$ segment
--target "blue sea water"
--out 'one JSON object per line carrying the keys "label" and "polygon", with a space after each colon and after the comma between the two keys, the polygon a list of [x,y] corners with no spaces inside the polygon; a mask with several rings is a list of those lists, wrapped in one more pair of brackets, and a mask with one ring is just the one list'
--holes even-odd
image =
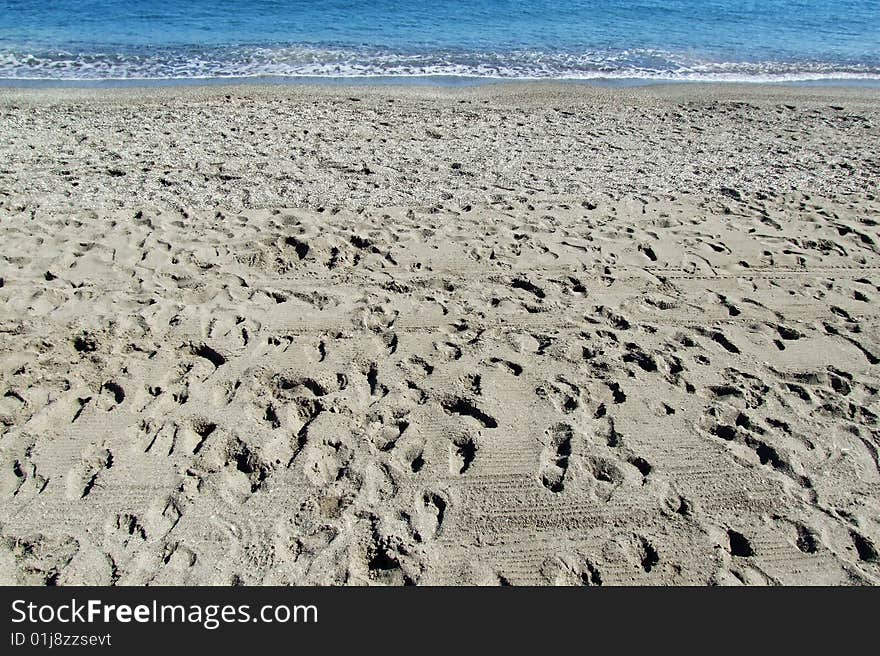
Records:
{"label": "blue sea water", "polygon": [[642,79],[764,81],[880,78],[880,0],[41,0],[0,0],[0,78],[11,80],[175,80],[229,78],[295,78],[316,76],[330,78],[449,76],[462,78],[589,79],[603,78]]}

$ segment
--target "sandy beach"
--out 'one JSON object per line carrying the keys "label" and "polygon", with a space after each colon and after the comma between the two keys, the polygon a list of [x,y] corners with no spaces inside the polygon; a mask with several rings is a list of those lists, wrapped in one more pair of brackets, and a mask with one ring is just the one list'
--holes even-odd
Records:
{"label": "sandy beach", "polygon": [[0,90],[0,584],[478,584],[483,585],[880,584],[880,198],[880,89],[692,85],[598,88],[579,85],[511,84],[460,88],[251,86],[95,90]]}

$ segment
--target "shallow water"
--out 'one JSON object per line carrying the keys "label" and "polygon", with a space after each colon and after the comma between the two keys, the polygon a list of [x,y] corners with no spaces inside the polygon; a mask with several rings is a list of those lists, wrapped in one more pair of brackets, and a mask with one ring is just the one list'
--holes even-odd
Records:
{"label": "shallow water", "polygon": [[733,81],[852,80],[880,78],[880,3],[876,0],[745,0],[642,0],[634,3],[621,0],[436,0],[430,3],[399,0],[143,0],[135,3],[116,0],[62,0],[45,4],[30,0],[0,0],[0,78],[24,80],[129,80],[133,79],[294,78],[432,77],[449,78],[729,80]]}

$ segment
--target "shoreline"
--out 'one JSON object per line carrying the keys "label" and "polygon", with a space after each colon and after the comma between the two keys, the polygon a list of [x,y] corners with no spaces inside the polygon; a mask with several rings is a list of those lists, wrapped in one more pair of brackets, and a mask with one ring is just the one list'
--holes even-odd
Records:
{"label": "shoreline", "polygon": [[295,83],[291,84],[220,82],[210,84],[104,87],[64,86],[45,86],[25,87],[0,85],[0,106],[11,101],[58,102],[70,101],[103,102],[117,100],[140,102],[180,100],[221,99],[230,94],[251,98],[304,100],[313,99],[346,99],[356,93],[367,99],[383,99],[455,101],[460,99],[497,101],[507,104],[523,103],[530,107],[543,101],[566,102],[573,104],[619,100],[626,102],[648,102],[652,101],[683,102],[753,100],[759,102],[821,102],[842,98],[871,106],[880,100],[880,87],[842,84],[814,85],[764,83],[659,81],[646,84],[616,86],[564,81],[526,81],[504,80],[462,86],[358,83]]}
{"label": "shoreline", "polygon": [[504,86],[521,87],[540,86],[556,86],[563,88],[634,89],[660,87],[724,87],[800,89],[857,89],[880,90],[880,77],[834,77],[803,79],[747,79],[725,80],[623,77],[571,78],[499,78],[474,76],[423,75],[419,76],[367,76],[349,77],[307,76],[275,77],[270,76],[242,77],[98,79],[0,78],[0,92],[8,90],[98,90],[102,91],[131,90],[241,87],[246,88],[322,88],[335,89],[358,88],[401,89],[460,89]]}

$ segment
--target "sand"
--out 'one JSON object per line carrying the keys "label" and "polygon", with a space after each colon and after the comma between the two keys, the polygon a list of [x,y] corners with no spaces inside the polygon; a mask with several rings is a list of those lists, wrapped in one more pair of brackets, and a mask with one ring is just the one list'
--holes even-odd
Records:
{"label": "sand", "polygon": [[538,84],[460,89],[254,86],[102,91],[0,90],[0,579],[6,584],[880,584],[880,368],[880,199],[880,91],[698,85],[620,89]]}

